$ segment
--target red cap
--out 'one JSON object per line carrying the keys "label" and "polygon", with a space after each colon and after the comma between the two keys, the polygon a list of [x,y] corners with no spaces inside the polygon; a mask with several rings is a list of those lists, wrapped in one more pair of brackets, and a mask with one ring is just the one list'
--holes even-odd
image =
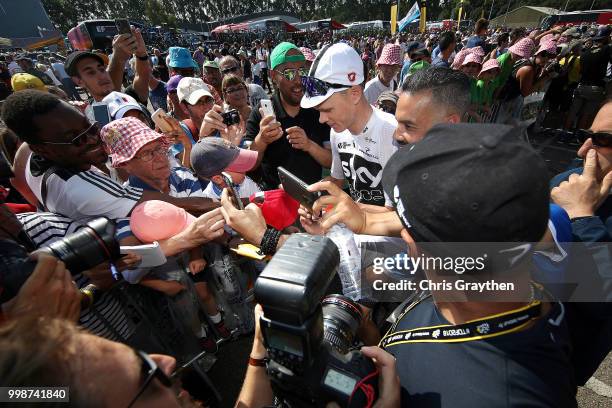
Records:
{"label": "red cap", "polygon": [[[266,221],[266,224],[278,230],[282,230],[291,225],[296,221],[298,214],[298,210],[300,205],[298,201],[294,199],[281,189],[276,189],[253,194],[249,200],[259,206]],[[262,203],[257,203],[256,196],[263,194],[264,199]]]}

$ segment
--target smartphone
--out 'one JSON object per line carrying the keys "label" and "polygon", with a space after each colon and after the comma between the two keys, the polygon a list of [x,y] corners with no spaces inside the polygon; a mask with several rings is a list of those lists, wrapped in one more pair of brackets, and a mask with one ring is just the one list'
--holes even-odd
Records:
{"label": "smartphone", "polygon": [[239,210],[243,210],[244,208],[242,201],[236,191],[234,187],[234,183],[232,179],[231,175],[225,172],[222,172],[222,177],[226,185],[231,199]]}
{"label": "smartphone", "polygon": [[126,19],[115,19],[115,24],[119,34],[131,34],[131,28],[128,20]]}
{"label": "smartphone", "polygon": [[159,108],[152,115],[152,119],[156,126],[164,133],[168,133],[173,131],[174,129],[171,123],[171,118],[163,109]]}
{"label": "smartphone", "polygon": [[311,192],[307,190],[309,184],[307,184],[289,171],[282,167],[278,167],[278,172],[279,178],[285,192],[305,207],[311,210],[314,202],[324,194],[320,192]]}
{"label": "smartphone", "polygon": [[264,114],[264,118],[266,116],[272,116],[276,118],[272,103],[270,99],[263,99],[260,101],[260,105]]}
{"label": "smartphone", "polygon": [[101,126],[105,126],[107,124],[111,122],[110,113],[107,104],[99,103],[95,103],[97,104],[92,104],[92,107],[95,121],[99,122]]}

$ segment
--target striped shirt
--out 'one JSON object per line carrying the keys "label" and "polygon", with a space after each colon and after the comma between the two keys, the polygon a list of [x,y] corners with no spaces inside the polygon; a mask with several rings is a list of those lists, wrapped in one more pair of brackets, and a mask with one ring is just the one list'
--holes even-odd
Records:
{"label": "striped shirt", "polygon": [[127,216],[142,196],[142,190],[137,188],[125,187],[112,180],[104,173],[92,166],[89,171],[81,171],[63,168],[59,168],[47,177],[46,184],[47,193],[44,201],[42,195],[42,183],[45,173],[53,164],[34,154],[28,159],[26,178],[28,185],[39,201],[50,211],[81,222],[94,218],[105,217],[113,220]]}
{"label": "striped shirt", "polygon": [[[111,292],[104,292],[91,308],[82,310],[79,320],[79,324],[93,334],[115,341],[126,341],[133,333],[135,327],[129,322],[121,305]],[[17,217],[22,224],[25,231],[38,248],[47,246],[81,229],[84,225],[61,215],[48,213],[26,213],[18,214]],[[79,288],[83,288],[91,282],[83,274],[73,275],[74,280]]]}

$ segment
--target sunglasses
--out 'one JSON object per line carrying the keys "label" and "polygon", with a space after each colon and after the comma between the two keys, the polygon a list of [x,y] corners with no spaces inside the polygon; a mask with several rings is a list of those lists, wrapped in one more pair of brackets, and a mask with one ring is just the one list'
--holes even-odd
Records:
{"label": "sunglasses", "polygon": [[239,70],[239,66],[232,66],[234,67],[230,67],[223,70],[220,72],[224,75],[227,75],[238,71]]}
{"label": "sunglasses", "polygon": [[289,81],[293,81],[297,76],[303,77],[308,75],[308,70],[304,68],[295,69],[291,69],[289,68],[282,71],[274,70],[277,72],[281,74],[285,79]]}
{"label": "sunglasses", "polygon": [[152,358],[146,353],[139,350],[135,350],[136,355],[141,359],[141,369],[145,379],[139,390],[128,406],[128,408],[131,408],[138,399],[152,382],[156,377],[160,382],[161,384],[168,388],[171,388],[173,384],[171,379],[160,369]]}
{"label": "sunglasses", "polygon": [[329,89],[343,89],[341,88],[349,89],[350,87],[346,85],[329,83],[310,76],[301,76],[301,82],[304,89],[304,92],[307,97],[311,97],[322,96],[326,95]]}
{"label": "sunglasses", "polygon": [[605,132],[593,132],[589,130],[579,129],[575,130],[577,138],[578,137],[583,141],[589,138],[591,138],[593,146],[602,147],[612,147],[612,134]]}
{"label": "sunglasses", "polygon": [[95,138],[97,139],[101,128],[101,124],[96,121],[91,124],[87,129],[80,133],[68,142],[39,142],[42,144],[54,145],[65,146],[71,146],[80,147],[86,144],[88,139],[91,137],[92,139]]}

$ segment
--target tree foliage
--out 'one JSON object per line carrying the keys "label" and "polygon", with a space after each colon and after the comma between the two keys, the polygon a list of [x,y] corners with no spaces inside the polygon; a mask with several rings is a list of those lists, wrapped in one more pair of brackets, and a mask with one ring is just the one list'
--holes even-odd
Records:
{"label": "tree foliage", "polygon": [[[140,21],[156,25],[166,23],[172,26],[178,21],[186,21],[195,24],[268,10],[281,10],[294,12],[305,21],[330,17],[345,23],[357,21],[386,20],[390,18],[390,0],[41,0],[51,19],[64,33],[84,19],[126,17],[136,21]],[[534,5],[564,9],[567,0],[540,0],[536,2],[532,0],[464,0],[464,18],[475,20],[484,15],[493,17],[505,13],[510,4],[510,10],[523,5]],[[427,12],[428,20],[436,20],[457,17],[460,0],[427,0]],[[590,9],[592,2],[594,9],[608,7],[610,0],[569,0],[567,11]],[[399,18],[402,18],[412,5],[414,0],[400,0]]]}

